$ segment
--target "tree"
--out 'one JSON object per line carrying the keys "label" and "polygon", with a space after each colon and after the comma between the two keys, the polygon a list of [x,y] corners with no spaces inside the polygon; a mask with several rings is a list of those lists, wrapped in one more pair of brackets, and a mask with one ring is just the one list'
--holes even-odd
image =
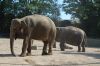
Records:
{"label": "tree", "polygon": [[10,24],[12,19],[15,18],[19,18],[23,17],[27,15],[36,14],[40,14],[48,16],[57,19],[55,18],[59,18],[60,13],[59,6],[61,5],[57,4],[57,0],[0,0],[0,32],[9,32]]}
{"label": "tree", "polygon": [[63,9],[66,13],[67,15],[69,13],[70,14],[74,17],[72,18],[79,18],[81,23],[82,28],[86,31],[87,35],[91,37],[96,37],[100,36],[99,34],[98,27],[97,26],[100,20],[100,12],[99,14],[100,10],[100,1],[98,0],[65,0],[63,1],[64,5],[63,3]]}

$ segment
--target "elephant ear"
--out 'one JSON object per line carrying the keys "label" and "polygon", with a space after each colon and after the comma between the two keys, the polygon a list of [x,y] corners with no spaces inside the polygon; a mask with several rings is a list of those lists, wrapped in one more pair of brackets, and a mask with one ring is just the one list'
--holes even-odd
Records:
{"label": "elephant ear", "polygon": [[24,34],[25,32],[23,31],[27,31],[27,23],[26,25],[25,21],[21,21],[21,33]]}
{"label": "elephant ear", "polygon": [[24,21],[21,21],[21,26],[23,29],[27,26],[26,25]]}

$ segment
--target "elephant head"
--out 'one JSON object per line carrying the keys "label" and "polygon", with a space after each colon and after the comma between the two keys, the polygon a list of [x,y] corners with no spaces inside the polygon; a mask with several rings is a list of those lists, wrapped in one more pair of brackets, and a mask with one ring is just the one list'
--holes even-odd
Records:
{"label": "elephant head", "polygon": [[16,39],[19,35],[22,36],[23,32],[23,26],[24,28],[22,21],[19,19],[12,19],[10,29],[10,46],[11,52],[15,57],[15,54],[13,50],[14,39]]}
{"label": "elephant head", "polygon": [[60,40],[59,36],[60,38],[60,33],[63,31],[60,29],[64,27],[56,27],[56,41],[59,41]]}

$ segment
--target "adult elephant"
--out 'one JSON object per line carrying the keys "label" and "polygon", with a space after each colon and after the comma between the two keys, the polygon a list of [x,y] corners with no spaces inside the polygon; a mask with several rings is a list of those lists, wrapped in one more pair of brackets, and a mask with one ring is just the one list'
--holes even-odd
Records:
{"label": "adult elephant", "polygon": [[[17,18],[12,20],[10,30],[10,47],[12,55],[16,56],[14,52],[13,46],[14,42],[14,38],[16,38],[16,34],[17,36],[20,32],[23,36],[24,41],[23,39],[23,45],[21,54],[20,56],[32,55],[31,54],[31,39],[40,40],[42,40],[44,43],[42,55],[51,55],[52,53],[52,47],[55,41],[56,33],[56,28],[54,22],[49,18],[45,16],[41,15],[34,14],[34,15],[25,16],[25,17],[19,19]],[[49,43],[49,49],[47,53],[47,46]],[[26,52],[27,49],[27,54]]]}
{"label": "adult elephant", "polygon": [[[86,34],[83,30],[76,27],[70,26],[66,26],[68,27],[58,27],[56,28],[57,30],[56,34],[57,32],[56,37],[56,41],[60,42],[60,45],[61,51],[64,51],[66,46],[65,43],[67,43],[73,45],[78,46],[78,52],[80,52],[81,51],[81,47],[82,47],[82,52],[85,52],[85,48],[86,42],[87,41]],[[55,43],[54,45],[56,45]]]}

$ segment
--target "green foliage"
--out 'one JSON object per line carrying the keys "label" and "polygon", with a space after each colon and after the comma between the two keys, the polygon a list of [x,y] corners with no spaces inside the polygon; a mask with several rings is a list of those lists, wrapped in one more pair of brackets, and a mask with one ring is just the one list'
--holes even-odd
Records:
{"label": "green foliage", "polygon": [[27,15],[36,14],[40,14],[48,16],[53,18],[54,19],[59,18],[60,12],[59,8],[59,4],[57,4],[57,0],[0,0],[0,32],[9,32],[10,24],[12,19],[15,18],[19,18],[23,17]]}
{"label": "green foliage", "polygon": [[68,13],[72,15],[73,18],[79,18],[80,19],[82,28],[86,31],[87,35],[91,37],[100,37],[100,36],[99,32],[100,34],[100,28],[98,28],[99,25],[97,24],[100,24],[100,0],[64,0],[63,3],[63,9],[66,13],[67,15]]}

